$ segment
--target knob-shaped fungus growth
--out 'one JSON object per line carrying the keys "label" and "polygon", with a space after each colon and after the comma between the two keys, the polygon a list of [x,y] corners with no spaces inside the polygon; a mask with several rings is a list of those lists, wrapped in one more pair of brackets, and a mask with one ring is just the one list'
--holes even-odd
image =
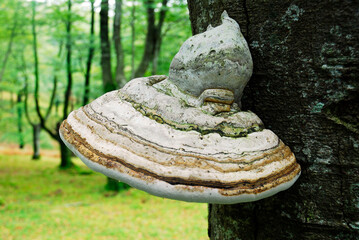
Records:
{"label": "knob-shaped fungus growth", "polygon": [[291,186],[300,175],[300,167],[291,151],[272,131],[265,129],[261,120],[252,112],[240,111],[239,106],[242,92],[252,73],[252,59],[246,42],[240,32],[239,25],[224,12],[222,16],[222,25],[209,29],[205,32],[192,37],[185,42],[171,64],[170,76],[155,76],[135,79],[126,84],[122,89],[110,92],[100,97],[89,104],[71,113],[61,126],[60,135],[65,143],[87,166],[108,176],[127,183],[132,186],[158,196],[187,201],[227,204],[254,201],[270,196]]}

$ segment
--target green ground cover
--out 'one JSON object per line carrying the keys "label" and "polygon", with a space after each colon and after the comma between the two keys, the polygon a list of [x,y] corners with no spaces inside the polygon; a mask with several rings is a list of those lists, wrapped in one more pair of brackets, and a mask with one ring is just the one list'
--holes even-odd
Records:
{"label": "green ground cover", "polygon": [[104,190],[106,179],[103,175],[91,172],[77,159],[73,159],[80,170],[69,172],[58,170],[59,159],[55,158],[44,157],[39,161],[31,161],[29,156],[16,156],[0,155],[0,239],[32,239],[129,239],[207,239],[207,204],[188,203],[155,197],[135,189],[121,192],[114,196]]}

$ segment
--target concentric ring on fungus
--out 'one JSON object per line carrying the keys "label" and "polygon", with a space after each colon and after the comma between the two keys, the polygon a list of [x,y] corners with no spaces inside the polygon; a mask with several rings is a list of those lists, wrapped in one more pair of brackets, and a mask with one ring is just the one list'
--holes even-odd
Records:
{"label": "concentric ring on fungus", "polygon": [[[127,183],[132,186],[158,196],[187,201],[227,204],[254,201],[271,196],[292,186],[300,174],[300,167],[291,151],[272,131],[265,129],[261,120],[252,112],[240,111],[240,100],[244,86],[248,81],[252,72],[252,61],[248,47],[236,22],[223,13],[221,25],[189,39],[185,42],[171,63],[170,76],[154,76],[132,80],[121,89],[107,93],[85,106],[72,112],[60,127],[60,135],[65,144],[89,167],[110,177]],[[188,56],[192,44],[197,44],[195,52]],[[202,41],[205,33],[207,41]]]}

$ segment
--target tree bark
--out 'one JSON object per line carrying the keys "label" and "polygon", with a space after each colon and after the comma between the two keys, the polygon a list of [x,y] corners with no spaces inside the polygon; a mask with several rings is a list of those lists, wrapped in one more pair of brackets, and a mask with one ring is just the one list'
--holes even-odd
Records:
{"label": "tree bark", "polygon": [[100,19],[100,27],[101,49],[101,58],[102,78],[104,91],[107,92],[116,89],[115,85],[113,82],[111,70],[111,52],[109,39],[108,18],[108,12],[109,8],[108,4],[108,0],[102,0],[101,2]]}
{"label": "tree bark", "polygon": [[223,1],[199,0],[188,0],[193,34],[204,32],[209,23],[216,27],[220,22],[220,16],[223,10],[227,10],[229,16],[237,21],[248,42],[254,63],[253,76],[245,90],[242,102],[244,108],[254,111],[261,118],[268,128],[274,131],[293,151],[302,167],[302,175],[293,187],[272,197],[255,202],[232,205],[209,204],[209,235],[211,239],[326,239],[359,239],[359,93],[359,83],[356,76],[359,76],[359,20],[357,16],[358,2],[350,1],[327,1],[313,2],[301,0],[295,1],[264,1],[227,0]]}
{"label": "tree bark", "polygon": [[89,49],[88,56],[86,64],[85,83],[84,89],[83,104],[84,105],[86,105],[89,101],[90,87],[90,83],[91,67],[94,54],[94,19],[95,15],[94,4],[94,0],[91,0],[91,15],[90,32],[89,45],[90,43]]}
{"label": "tree bark", "polygon": [[124,54],[122,44],[121,26],[122,24],[122,0],[116,0],[115,5],[115,16],[113,24],[113,41],[115,49],[116,57],[116,63],[115,80],[117,84],[118,87],[120,88],[125,85],[126,81],[126,79],[124,73]]}

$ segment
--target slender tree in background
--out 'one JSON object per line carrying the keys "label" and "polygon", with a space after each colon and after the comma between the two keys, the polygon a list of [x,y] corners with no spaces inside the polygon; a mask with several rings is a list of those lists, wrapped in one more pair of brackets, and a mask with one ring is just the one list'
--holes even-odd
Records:
{"label": "slender tree in background", "polygon": [[[145,47],[142,59],[135,73],[135,77],[139,77],[143,76],[148,68],[149,64],[153,61],[155,54],[156,49],[160,50],[160,46],[161,42],[160,37],[161,37],[163,22],[164,22],[167,9],[167,0],[163,0],[162,3],[159,20],[156,26],[155,20],[156,22],[155,12],[155,4],[154,0],[145,0],[145,4],[147,11],[147,30],[145,43]],[[156,65],[157,63],[157,58],[156,60]],[[157,69],[157,64],[156,66],[156,71]],[[157,55],[158,57],[158,52]]]}
{"label": "slender tree in background", "polygon": [[120,89],[126,83],[126,79],[124,73],[124,55],[121,38],[122,38],[121,32],[122,18],[122,0],[116,0],[115,3],[115,15],[113,23],[113,40],[115,51],[116,57],[116,61],[115,80],[117,85]]}
{"label": "slender tree in background", "polygon": [[304,239],[342,239],[351,240],[358,239],[359,233],[359,108],[359,83],[356,76],[359,76],[359,20],[357,16],[358,2],[350,1],[321,2],[295,1],[232,1],[188,0],[193,34],[203,32],[210,23],[213,27],[219,24],[222,11],[227,10],[228,14],[238,22],[249,44],[254,63],[254,73],[245,91],[243,100],[244,108],[253,110],[293,151],[302,167],[302,175],[293,187],[272,197],[251,203],[229,205],[209,204],[209,235],[211,239]]}
{"label": "slender tree in background", "polygon": [[131,75],[130,79],[134,79],[135,73],[135,29],[136,11],[136,7],[135,2],[134,0],[132,1],[131,16],[131,20],[130,24],[131,28]]}
{"label": "slender tree in background", "polygon": [[[69,113],[68,109],[69,105],[69,101],[71,96],[72,84],[73,80],[72,79],[72,68],[71,61],[72,49],[71,26],[72,25],[71,12],[72,3],[71,0],[68,0],[68,8],[66,26],[66,63],[67,81],[67,85],[64,98],[63,115],[62,120],[66,119]],[[56,127],[56,138],[59,142],[60,143],[61,155],[61,161],[60,168],[68,168],[72,166],[73,166],[73,164],[70,157],[71,157],[71,153],[70,151],[59,137],[58,130],[60,122],[59,122]]]}
{"label": "slender tree in background", "polygon": [[135,77],[140,77],[144,76],[145,73],[153,56],[153,51],[155,43],[155,7],[154,0],[146,0],[145,3],[144,2],[147,12],[147,30],[145,42],[145,46],[141,62],[137,68],[135,73]]}
{"label": "slender tree in background", "polygon": [[[41,112],[39,101],[39,82],[40,84],[38,66],[37,46],[36,23],[35,19],[36,11],[36,2],[33,2],[33,9],[32,26],[33,40],[34,62],[35,88],[34,96],[35,100],[36,112],[40,120],[41,127],[55,140],[59,143],[60,147],[61,157],[60,168],[65,169],[69,168],[73,166],[71,159],[71,152],[66,146],[60,138],[58,129],[62,121],[67,118],[68,112],[69,102],[71,94],[72,84],[71,54],[72,45],[71,38],[71,26],[72,22],[71,17],[71,9],[72,5],[71,0],[68,0],[67,5],[66,30],[66,62],[67,84],[64,96],[64,100],[63,113],[62,117],[56,124],[52,129],[48,127],[46,123],[51,112],[51,109],[54,104],[56,94],[57,82],[57,77],[55,73],[53,80],[53,89],[46,114],[44,116]],[[60,48],[59,54],[61,50],[61,43]]]}
{"label": "slender tree in background", "polygon": [[95,15],[94,4],[94,0],[91,0],[91,14],[90,33],[89,42],[90,46],[89,47],[88,56],[86,64],[85,83],[84,87],[83,104],[84,105],[86,105],[87,104],[89,100],[90,89],[90,85],[91,67],[95,49],[94,42],[94,27]]}
{"label": "slender tree in background", "polygon": [[[24,95],[23,107],[25,111],[25,116],[27,120],[27,122],[31,125],[32,129],[32,142],[33,152],[32,159],[35,160],[39,160],[40,158],[40,139],[41,125],[39,121],[36,122],[32,120],[29,113],[28,100],[29,93],[28,90],[28,86],[29,84],[27,72],[23,49],[21,49],[18,66],[17,69],[19,74],[23,75],[21,76],[24,80],[24,87],[21,91],[22,95]],[[18,120],[18,129],[22,131],[22,123],[19,115]],[[18,109],[18,115],[22,114],[22,109]],[[22,141],[24,140],[20,140],[20,142]],[[31,23],[34,24],[34,22]],[[20,100],[19,97],[18,100]]]}
{"label": "slender tree in background", "polygon": [[[103,88],[104,92],[108,92],[117,89],[112,79],[111,68],[111,55],[109,39],[108,16],[109,5],[107,0],[101,0],[100,21],[100,29],[101,51],[101,60],[102,76]],[[111,178],[107,177],[106,189],[117,192],[119,191],[119,185],[118,181]]]}
{"label": "slender tree in background", "polygon": [[162,5],[159,14],[159,18],[158,23],[155,29],[156,29],[155,34],[155,43],[153,52],[152,65],[152,75],[155,75],[157,72],[158,64],[158,60],[162,43],[162,39],[163,35],[162,33],[162,29],[165,19],[167,10],[167,6],[168,0],[163,0],[162,3]]}
{"label": "slender tree in background", "polygon": [[[40,159],[40,139],[41,125],[40,121],[36,122],[32,120],[29,113],[28,100],[29,93],[28,92],[28,77],[26,71],[26,64],[23,53],[22,51],[21,58],[21,62],[23,75],[25,82],[24,92],[25,98],[24,105],[25,111],[25,115],[28,121],[32,128],[32,132],[33,140],[32,138],[33,146],[33,151],[32,160],[36,160]],[[34,64],[35,87],[36,86],[34,91],[35,95],[35,100],[38,96],[38,84],[39,78],[38,67],[37,46],[36,23],[35,19],[36,13],[36,2],[32,2],[32,20],[31,20],[33,39]],[[34,101],[38,103],[38,99]]]}
{"label": "slender tree in background", "polygon": [[18,130],[19,144],[19,148],[22,149],[23,149],[25,144],[24,141],[23,127],[23,123],[22,119],[23,111],[24,108],[22,99],[23,97],[23,93],[24,89],[22,89],[18,91],[17,96],[17,120]]}
{"label": "slender tree in background", "polygon": [[32,120],[29,113],[28,100],[28,95],[29,97],[28,90],[28,79],[25,68],[23,68],[23,74],[25,81],[24,93],[25,97],[24,103],[25,113],[26,118],[29,124],[31,125],[32,129],[32,133],[33,139],[32,137],[33,148],[33,152],[32,159],[35,160],[41,159],[40,158],[40,138],[41,126],[40,122],[37,122],[37,123]]}
{"label": "slender tree in background", "polygon": [[100,19],[100,29],[101,51],[101,57],[102,79],[104,91],[105,92],[111,91],[115,89],[116,89],[116,87],[113,81],[111,71],[111,51],[109,39],[108,16],[109,5],[108,4],[108,0],[102,0],[101,2]]}

